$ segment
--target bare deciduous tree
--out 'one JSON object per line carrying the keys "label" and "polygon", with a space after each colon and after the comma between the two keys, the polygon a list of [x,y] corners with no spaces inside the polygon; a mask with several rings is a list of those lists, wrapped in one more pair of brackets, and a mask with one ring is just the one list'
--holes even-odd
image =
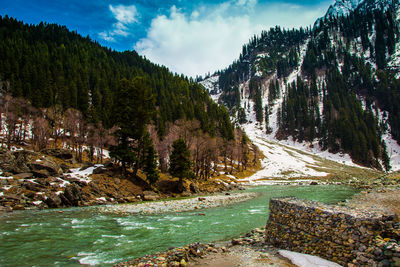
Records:
{"label": "bare deciduous tree", "polygon": [[51,135],[54,140],[54,147],[57,148],[59,139],[63,134],[63,110],[61,106],[59,105],[55,105],[51,107],[46,111],[46,118],[48,119],[51,131]]}
{"label": "bare deciduous tree", "polygon": [[35,145],[35,146],[39,151],[46,148],[48,143],[48,139],[50,134],[50,128],[47,120],[42,117],[38,117],[34,119],[32,127],[33,141]]}

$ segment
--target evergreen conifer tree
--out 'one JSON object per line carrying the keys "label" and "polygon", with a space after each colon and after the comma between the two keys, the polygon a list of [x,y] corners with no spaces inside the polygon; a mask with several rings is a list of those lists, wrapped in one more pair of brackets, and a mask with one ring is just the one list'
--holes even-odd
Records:
{"label": "evergreen conifer tree", "polygon": [[159,174],[157,168],[157,154],[153,144],[152,143],[150,139],[150,143],[149,143],[146,148],[144,170],[147,176],[147,179],[151,185],[158,181],[159,178]]}
{"label": "evergreen conifer tree", "polygon": [[180,138],[173,142],[173,150],[170,157],[170,163],[169,172],[172,176],[180,178],[179,179],[181,183],[183,178],[192,176],[191,171],[191,166],[192,164],[190,160],[190,152],[187,146],[185,141],[181,138]]}
{"label": "evergreen conifer tree", "polygon": [[115,133],[118,139],[118,145],[111,147],[111,156],[115,158],[121,162],[124,169],[128,168],[132,166],[135,174],[140,166],[142,165],[143,159],[142,155],[145,148],[146,138],[146,126],[150,121],[154,108],[154,100],[150,89],[143,78],[137,77],[132,81],[128,81],[126,78],[121,80],[116,97],[114,111],[114,118],[119,129]]}

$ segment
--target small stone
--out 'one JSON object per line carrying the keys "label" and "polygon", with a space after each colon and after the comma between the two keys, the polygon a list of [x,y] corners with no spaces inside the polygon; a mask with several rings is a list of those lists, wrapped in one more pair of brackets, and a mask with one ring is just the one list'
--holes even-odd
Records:
{"label": "small stone", "polygon": [[186,267],[187,265],[186,261],[184,260],[186,259],[182,259],[179,264],[180,267]]}
{"label": "small stone", "polygon": [[25,210],[25,207],[22,205],[15,205],[13,208],[13,210]]}
{"label": "small stone", "polygon": [[266,253],[261,253],[260,256],[260,258],[265,259],[269,259],[269,255]]}
{"label": "small stone", "polygon": [[363,252],[368,248],[363,244],[361,244],[358,250],[361,252]]}
{"label": "small stone", "polygon": [[379,248],[375,248],[374,253],[375,256],[381,256],[383,253],[383,251]]}
{"label": "small stone", "polygon": [[390,267],[391,265],[391,263],[386,259],[384,260],[382,260],[379,264],[379,266],[384,267]]}
{"label": "small stone", "polygon": [[242,241],[237,239],[233,239],[232,238],[231,243],[233,246],[237,245],[241,245],[242,243]]}
{"label": "small stone", "polygon": [[368,260],[368,258],[364,257],[366,256],[360,255],[357,257],[357,260],[363,263],[366,263]]}

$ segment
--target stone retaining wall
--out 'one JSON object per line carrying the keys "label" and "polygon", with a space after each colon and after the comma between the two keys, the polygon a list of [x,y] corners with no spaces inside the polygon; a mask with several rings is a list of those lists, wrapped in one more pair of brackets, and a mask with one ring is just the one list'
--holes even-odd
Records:
{"label": "stone retaining wall", "polygon": [[266,242],[277,247],[303,253],[317,255],[346,266],[400,266],[400,225],[395,215],[389,215],[378,212],[369,212],[338,206],[325,205],[320,203],[292,198],[276,198],[270,200],[270,213],[266,228]]}

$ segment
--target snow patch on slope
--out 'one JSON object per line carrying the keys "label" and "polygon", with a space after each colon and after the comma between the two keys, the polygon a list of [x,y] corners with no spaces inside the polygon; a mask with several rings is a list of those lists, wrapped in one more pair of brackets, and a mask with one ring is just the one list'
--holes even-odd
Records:
{"label": "snow patch on slope", "polygon": [[391,129],[390,126],[386,112],[384,112],[378,109],[378,114],[374,114],[378,119],[380,124],[386,125],[387,127],[386,131],[383,133],[382,138],[385,142],[387,147],[387,152],[390,159],[391,171],[400,171],[400,146],[397,142],[397,141],[393,139],[392,135],[390,133]]}
{"label": "snow patch on slope", "polygon": [[199,82],[209,93],[214,102],[218,103],[218,101],[220,97],[222,94],[222,92],[219,87],[219,75],[214,75],[212,76]]}
{"label": "snow patch on slope", "polygon": [[324,176],[329,174],[321,171],[317,171],[311,167],[317,167],[316,162],[310,154],[300,153],[291,147],[282,144],[278,142],[266,139],[266,135],[254,124],[248,124],[244,126],[244,130],[251,140],[257,145],[264,155],[266,157],[261,161],[263,169],[244,181],[250,184],[262,184],[268,181],[262,179],[275,178],[287,179],[294,178]]}
{"label": "snow patch on slope", "polygon": [[214,75],[206,79],[199,82],[203,87],[211,93],[213,92],[218,93],[219,93],[219,75]]}
{"label": "snow patch on slope", "polygon": [[[395,71],[396,71],[396,78],[399,79],[400,77],[400,42],[397,42],[396,45],[395,53],[391,56],[388,63],[388,67]],[[398,6],[396,14],[396,20],[399,26],[400,26],[400,7],[399,9],[400,4],[397,4]]]}
{"label": "snow patch on slope", "polygon": [[278,250],[279,254],[284,257],[288,259],[294,264],[297,266],[302,267],[339,267],[342,265],[320,258],[320,257],[304,254],[299,253],[285,250]]}
{"label": "snow patch on slope", "polygon": [[388,155],[390,159],[391,171],[400,171],[400,145],[392,138],[391,134],[387,133],[386,132],[383,136],[383,140],[384,140],[387,146],[387,149]]}
{"label": "snow patch on slope", "polygon": [[74,178],[78,180],[87,184],[92,181],[91,180],[90,175],[92,175],[94,170],[95,169],[101,167],[105,168],[103,164],[96,164],[95,166],[89,167],[85,169],[75,168],[77,169],[70,169],[71,173],[70,173],[66,175],[70,178]]}
{"label": "snow patch on slope", "polygon": [[[267,184],[276,183],[276,177],[282,180],[277,182],[288,182],[288,179],[318,177],[326,176],[329,174],[320,170],[318,167],[319,162],[315,160],[315,156],[337,162],[343,164],[360,167],[353,163],[349,155],[345,154],[333,154],[323,150],[319,147],[317,139],[313,144],[305,142],[299,143],[290,138],[286,140],[279,141],[275,138],[276,134],[279,129],[278,122],[278,114],[287,90],[286,85],[294,82],[301,73],[301,67],[306,53],[309,39],[300,48],[300,59],[299,67],[292,72],[287,79],[285,84],[284,80],[280,82],[281,93],[280,97],[270,104],[269,127],[271,131],[268,135],[265,123],[261,125],[256,121],[254,109],[254,102],[248,99],[247,89],[248,89],[247,83],[241,84],[238,88],[244,92],[241,95],[241,104],[245,109],[248,123],[241,125],[248,136],[259,148],[263,153],[265,157],[262,161],[262,167],[264,168],[252,176],[242,181],[249,184]],[[269,103],[268,98],[269,83],[275,80],[276,75],[273,75],[263,83],[263,96],[262,100],[264,106]],[[268,180],[269,179],[274,179],[274,181]],[[320,102],[322,105],[322,98]]]}

